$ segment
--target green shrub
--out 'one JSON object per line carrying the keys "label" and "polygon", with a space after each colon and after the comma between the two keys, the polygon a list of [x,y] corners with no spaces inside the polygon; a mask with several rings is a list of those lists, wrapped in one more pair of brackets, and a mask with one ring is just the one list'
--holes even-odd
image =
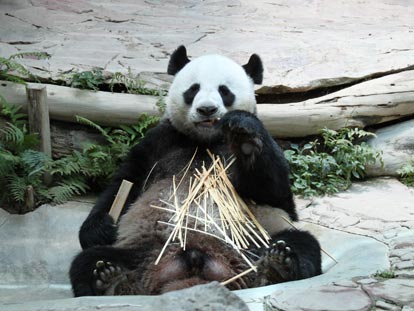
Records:
{"label": "green shrub", "polygon": [[70,86],[74,88],[85,89],[95,90],[95,91],[99,90],[100,85],[104,83],[105,79],[103,76],[102,71],[98,69],[94,69],[90,71],[77,72],[73,73],[70,78]]}
{"label": "green shrub", "polygon": [[373,276],[378,278],[387,279],[395,278],[396,277],[395,273],[391,270],[384,270],[382,271],[377,271]]}
{"label": "green shrub", "polygon": [[414,165],[411,161],[411,163],[407,163],[402,166],[401,169],[397,170],[397,172],[400,176],[400,178],[401,182],[408,186],[414,186]]}
{"label": "green shrub", "polygon": [[380,160],[380,153],[372,149],[369,145],[364,142],[357,144],[359,140],[365,137],[375,135],[357,128],[344,128],[337,131],[324,128],[321,132],[322,139],[317,139],[306,144],[302,147],[296,144],[292,145],[290,150],[285,150],[285,155],[291,167],[291,176],[292,189],[295,194],[299,194],[308,197],[325,194],[331,194],[346,189],[350,186],[352,178],[359,179],[365,175],[365,169],[368,164],[374,164],[376,160]]}

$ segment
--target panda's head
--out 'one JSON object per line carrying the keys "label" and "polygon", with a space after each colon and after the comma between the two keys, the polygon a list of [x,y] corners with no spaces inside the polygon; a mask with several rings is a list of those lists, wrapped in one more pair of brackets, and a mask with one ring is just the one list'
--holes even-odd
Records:
{"label": "panda's head", "polygon": [[256,113],[256,103],[253,84],[261,84],[263,77],[263,67],[259,56],[253,54],[246,65],[241,66],[230,59],[219,55],[206,55],[190,61],[184,46],[180,46],[171,56],[168,68],[168,74],[175,76],[166,101],[166,116],[177,130],[200,141],[210,141],[219,136],[219,130],[214,125],[227,111],[236,110],[242,110]]}

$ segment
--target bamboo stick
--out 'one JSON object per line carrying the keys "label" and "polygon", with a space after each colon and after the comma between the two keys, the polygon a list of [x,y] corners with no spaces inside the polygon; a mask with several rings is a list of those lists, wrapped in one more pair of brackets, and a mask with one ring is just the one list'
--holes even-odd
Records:
{"label": "bamboo stick", "polygon": [[115,224],[118,220],[126,201],[130,191],[133,185],[134,184],[126,180],[123,180],[109,212],[109,215],[113,217]]}

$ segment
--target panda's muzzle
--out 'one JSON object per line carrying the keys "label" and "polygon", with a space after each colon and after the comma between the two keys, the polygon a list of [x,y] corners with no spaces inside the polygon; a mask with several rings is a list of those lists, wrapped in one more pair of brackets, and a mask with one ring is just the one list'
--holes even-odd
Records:
{"label": "panda's muzzle", "polygon": [[204,117],[210,117],[215,114],[218,110],[219,109],[215,106],[210,105],[206,106],[201,106],[196,109],[198,114]]}
{"label": "panda's muzzle", "polygon": [[219,118],[213,116],[217,113],[218,109],[216,106],[208,105],[204,105],[206,106],[201,106],[197,108],[197,112],[199,116],[201,116],[204,120],[197,122],[196,121],[196,125],[202,125],[200,126],[210,127],[215,125],[219,120]]}
{"label": "panda's muzzle", "polygon": [[206,127],[212,127],[217,123],[219,122],[220,118],[216,118],[212,119],[209,119],[198,122],[195,122],[196,125]]}

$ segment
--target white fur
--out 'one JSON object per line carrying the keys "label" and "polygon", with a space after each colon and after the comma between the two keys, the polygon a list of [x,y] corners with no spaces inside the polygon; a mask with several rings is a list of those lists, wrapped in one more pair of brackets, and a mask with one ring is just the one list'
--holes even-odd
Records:
{"label": "white fur", "polygon": [[[199,122],[203,120],[201,116],[197,112],[197,108],[207,105],[217,107],[218,111],[211,118],[221,118],[227,111],[234,110],[243,110],[256,113],[256,103],[253,82],[241,66],[230,59],[219,55],[206,55],[193,60],[177,73],[169,91],[166,101],[166,116],[178,130],[186,134],[194,136],[201,139],[206,139],[215,134],[213,129],[202,128],[195,126],[195,122]],[[226,85],[235,96],[235,103],[230,107],[226,107],[223,102],[218,90],[220,85]],[[184,102],[183,93],[195,83],[200,84],[200,89],[195,98],[191,107]]]}

